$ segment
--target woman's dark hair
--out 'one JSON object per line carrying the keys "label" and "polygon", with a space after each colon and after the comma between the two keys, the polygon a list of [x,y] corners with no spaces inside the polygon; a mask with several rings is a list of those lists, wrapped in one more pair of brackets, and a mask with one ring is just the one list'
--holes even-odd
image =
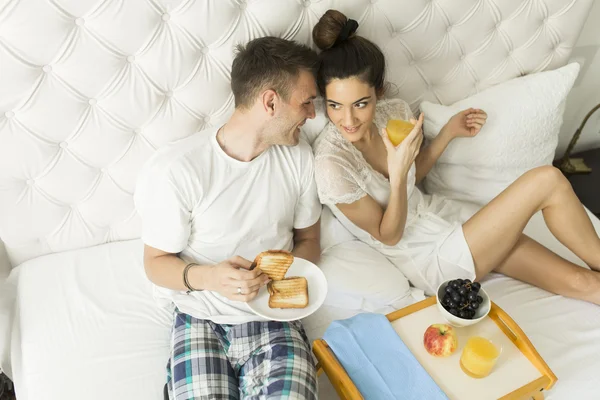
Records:
{"label": "woman's dark hair", "polygon": [[[353,33],[357,25],[355,21],[349,19],[342,13],[336,10],[328,10],[314,27],[312,33],[314,42],[322,51],[319,55],[319,64],[317,74],[317,83],[320,93],[324,96],[326,85],[334,79],[340,79],[355,77],[375,88],[377,95],[383,94],[385,90],[385,58],[380,48],[372,42]],[[350,32],[349,37],[345,37]]]}

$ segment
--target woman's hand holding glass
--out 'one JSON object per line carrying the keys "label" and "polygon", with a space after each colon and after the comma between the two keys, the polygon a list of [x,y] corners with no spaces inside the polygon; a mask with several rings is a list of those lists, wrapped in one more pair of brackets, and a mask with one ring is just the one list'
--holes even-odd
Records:
{"label": "woman's hand holding glass", "polygon": [[381,132],[381,135],[387,150],[387,160],[390,183],[397,185],[402,182],[406,182],[407,175],[411,167],[419,153],[423,139],[422,128],[424,117],[422,112],[418,120],[411,119],[410,122],[415,126],[408,135],[398,146],[394,146],[389,138],[387,130],[384,127]]}

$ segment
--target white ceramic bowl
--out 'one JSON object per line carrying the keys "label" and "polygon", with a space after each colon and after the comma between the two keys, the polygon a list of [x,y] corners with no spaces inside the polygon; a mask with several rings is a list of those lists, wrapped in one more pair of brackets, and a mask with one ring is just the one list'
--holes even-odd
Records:
{"label": "white ceramic bowl", "polygon": [[472,325],[484,319],[489,313],[491,306],[490,298],[483,288],[480,288],[478,295],[482,296],[483,300],[472,319],[464,319],[453,315],[442,306],[441,302],[445,294],[445,287],[453,280],[444,281],[438,288],[437,293],[437,305],[440,312],[449,324],[456,327],[464,327]]}

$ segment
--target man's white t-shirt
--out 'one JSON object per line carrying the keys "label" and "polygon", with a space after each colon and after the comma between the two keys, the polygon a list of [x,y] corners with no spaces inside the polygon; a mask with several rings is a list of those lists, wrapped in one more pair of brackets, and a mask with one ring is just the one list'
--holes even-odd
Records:
{"label": "man's white t-shirt", "polygon": [[[305,141],[294,147],[273,146],[248,163],[231,158],[223,151],[216,139],[217,129],[209,129],[198,133],[158,151],[148,162],[140,173],[134,198],[135,204],[142,221],[142,239],[145,244],[169,253],[179,253],[183,259],[203,264],[216,264],[237,254],[251,261],[262,251],[273,249],[293,250],[293,229],[302,229],[314,225],[320,217],[321,207],[315,187],[313,153]],[[183,312],[199,319],[208,319],[220,324],[234,324],[265,320],[253,313],[244,302],[231,301],[215,292],[200,291],[189,294],[156,286],[155,295],[170,300]]]}

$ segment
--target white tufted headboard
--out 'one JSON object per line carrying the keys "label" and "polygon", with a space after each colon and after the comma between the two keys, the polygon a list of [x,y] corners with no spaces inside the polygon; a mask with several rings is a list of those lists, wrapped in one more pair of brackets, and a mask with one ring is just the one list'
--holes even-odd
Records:
{"label": "white tufted headboard", "polygon": [[491,85],[530,72],[555,68],[566,63],[593,0],[303,0],[7,0],[0,2],[0,237],[5,243],[13,265],[43,254],[138,237],[141,229],[131,200],[139,167],[157,147],[224,121],[234,107],[228,80],[234,45],[262,35],[275,35],[310,44],[312,27],[326,10],[335,7],[361,23],[358,33],[377,42],[388,56],[389,79],[398,89],[397,95],[408,101],[415,110],[423,99],[448,104]]}

